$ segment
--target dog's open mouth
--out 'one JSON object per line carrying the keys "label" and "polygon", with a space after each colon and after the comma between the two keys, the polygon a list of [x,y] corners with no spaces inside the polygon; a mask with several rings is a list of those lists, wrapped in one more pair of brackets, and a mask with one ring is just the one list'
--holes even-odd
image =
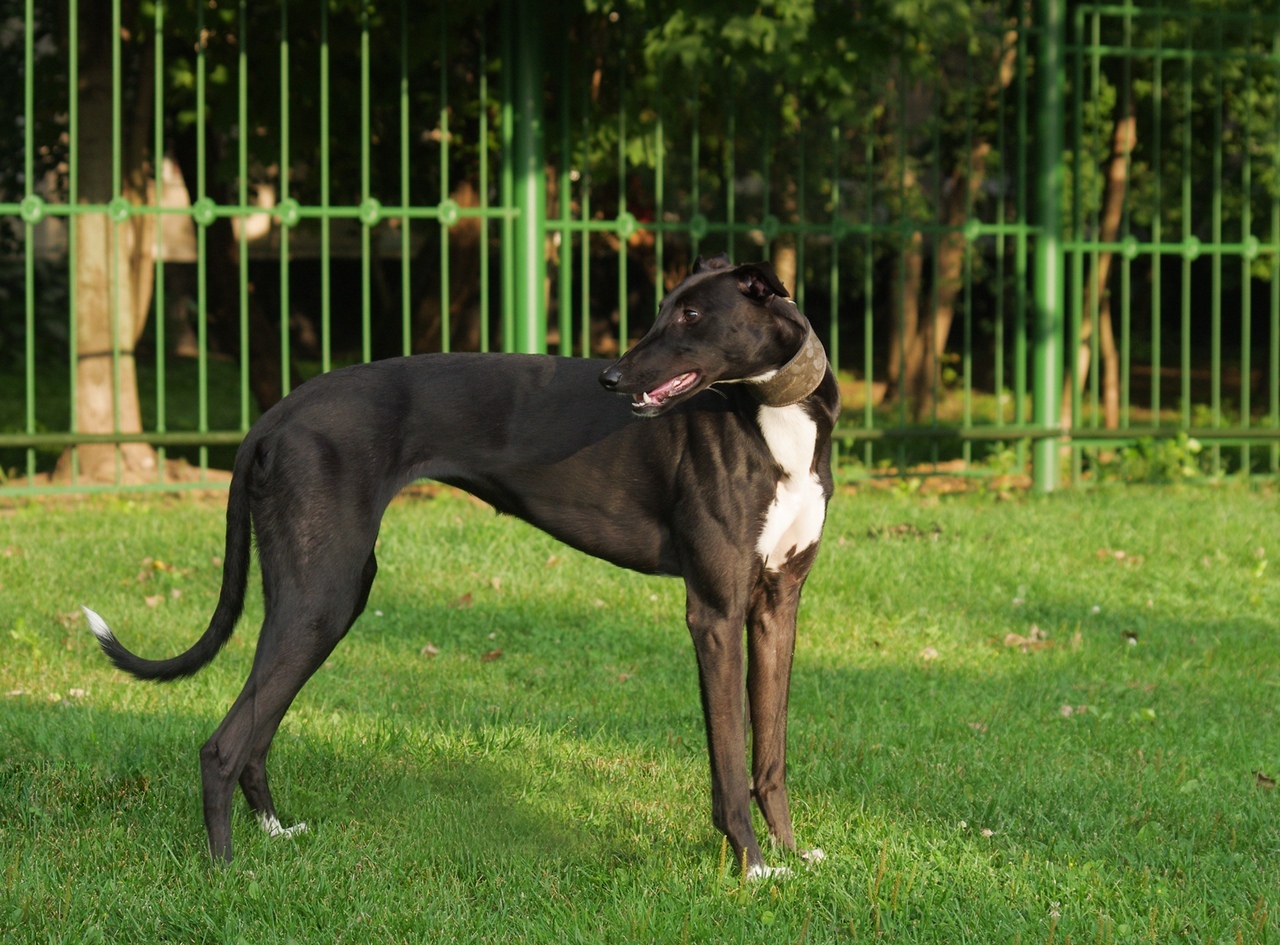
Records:
{"label": "dog's open mouth", "polygon": [[694,371],[681,374],[648,391],[633,395],[633,408],[637,411],[663,407],[674,398],[695,386],[700,378],[698,372]]}

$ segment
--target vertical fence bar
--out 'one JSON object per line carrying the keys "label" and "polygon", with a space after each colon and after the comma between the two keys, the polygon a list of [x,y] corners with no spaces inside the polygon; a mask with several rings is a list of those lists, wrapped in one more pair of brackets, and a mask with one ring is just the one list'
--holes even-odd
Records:
{"label": "vertical fence bar", "polygon": [[[1005,333],[1006,265],[1007,235],[1003,230],[995,235],[995,292],[993,343],[994,355],[994,391],[996,398],[995,422],[998,427],[1005,423]],[[996,132],[1001,176],[1007,175],[1006,125],[1005,116],[1008,108],[1006,84],[1000,83],[997,95],[997,115]],[[1006,193],[1007,188],[1001,187],[997,192],[995,220],[1001,225],[1007,221]],[[1025,32],[1019,20],[1016,44]]]}
{"label": "vertical fence bar", "polygon": [[761,248],[765,261],[772,261],[773,253],[773,238],[765,230],[764,221],[769,220],[770,210],[770,193],[772,138],[772,127],[770,123],[764,129],[762,135],[760,164],[762,185],[762,204],[761,209],[757,216],[757,221],[761,223],[762,239],[763,244]]}
{"label": "vertical fence bar", "polygon": [[[1061,0],[1036,0],[1040,29],[1037,54],[1037,222],[1039,227],[1035,247],[1035,302],[1033,423],[1042,428],[1051,428],[1059,424],[1059,398],[1061,387],[1061,262],[1060,194],[1062,181],[1061,152],[1062,101],[1061,58],[1063,11]],[[1055,437],[1038,438],[1033,449],[1033,488],[1038,492],[1048,492],[1057,488],[1058,443]]]}
{"label": "vertical fence bar", "polygon": [[[937,426],[940,365],[936,352],[937,320],[940,297],[940,250],[946,238],[940,227],[947,225],[943,213],[941,121],[940,110],[935,109],[930,118],[932,144],[931,151],[934,225],[938,227],[929,237],[930,255],[929,306],[921,327],[921,369],[928,372],[928,399],[930,404],[928,424]],[[939,459],[938,439],[930,439],[928,446],[930,463],[936,470]],[[934,76],[931,94],[934,100],[939,101],[940,77]],[[919,406],[914,409],[919,414]]]}
{"label": "vertical fence bar", "polygon": [[[1027,422],[1027,398],[1028,346],[1026,313],[1028,308],[1028,229],[1024,226],[1017,230],[1014,247],[1014,321],[1013,396],[1015,423],[1020,424]],[[1020,217],[1025,224],[1032,216],[1028,191],[1029,175],[1026,147],[1016,147],[1016,204]],[[1017,102],[1016,141],[1023,142],[1029,140],[1028,116],[1029,96],[1027,68],[1019,69],[1016,96]],[[1029,62],[1029,28],[1019,33],[1019,62]],[[1019,468],[1025,467],[1027,459],[1025,441],[1019,440],[1016,449],[1016,461]],[[1030,25],[1030,20],[1024,20],[1024,25]]]}
{"label": "vertical fence bar", "polygon": [[[107,214],[107,261],[109,293],[108,314],[110,328],[112,376],[112,432],[117,435],[122,431],[120,394],[122,382],[121,365],[122,352],[121,337],[121,322],[122,318],[120,272],[120,225]],[[110,199],[114,200],[122,194],[122,140],[121,0],[112,0],[111,70],[112,93],[111,98],[111,182]],[[116,483],[123,483],[124,465],[122,451],[118,443],[114,446]]]}
{"label": "vertical fence bar", "polygon": [[[1089,230],[1094,236],[1089,242],[1087,281],[1082,287],[1083,300],[1088,306],[1087,317],[1090,328],[1088,338],[1090,371],[1080,381],[1082,388],[1086,379],[1088,384],[1088,410],[1087,425],[1094,430],[1103,425],[1100,412],[1102,398],[1101,375],[1101,333],[1100,319],[1103,287],[1098,281],[1102,252],[1099,246],[1103,207],[1100,202],[1094,209]],[[1090,87],[1093,97],[1097,98],[1103,86],[1100,48],[1102,44],[1102,15],[1098,9],[1090,9]],[[1082,417],[1078,422],[1078,426],[1086,426],[1086,420]],[[1101,128],[1100,116],[1095,116],[1095,120]]]}
{"label": "vertical fence bar", "polygon": [[[288,0],[281,2],[279,65],[280,158],[279,175],[280,186],[279,204],[284,205],[290,198],[290,84],[289,79],[290,49],[288,13]],[[279,225],[279,280],[280,290],[278,331],[280,347],[281,396],[288,395],[291,385],[291,369],[289,329],[290,266],[291,226],[282,220]]]}
{"label": "vertical fence bar", "polygon": [[841,210],[839,185],[840,177],[840,157],[843,150],[839,147],[841,130],[838,124],[833,124],[831,132],[833,159],[831,184],[832,200],[831,212],[832,226],[832,237],[829,268],[829,295],[830,319],[828,343],[828,354],[832,368],[837,369],[840,362],[840,340],[838,311],[840,234],[843,230],[840,219]]}
{"label": "vertical fence bar", "polygon": [[[240,386],[240,428],[246,432],[250,425],[250,386],[251,340],[249,306],[249,255],[247,217],[239,217],[238,256],[239,333],[241,352],[239,376]],[[248,205],[248,121],[247,0],[240,0],[239,6],[238,81],[237,200],[242,209]]]}
{"label": "vertical fence bar", "polygon": [[[1130,427],[1131,343],[1131,321],[1132,253],[1125,251],[1120,253],[1121,283],[1120,341],[1118,355],[1120,359],[1120,428]],[[1132,65],[1133,29],[1131,8],[1125,6],[1123,31],[1125,54],[1123,61],[1123,87],[1120,115],[1127,117],[1135,113],[1132,109]],[[1126,184],[1122,209],[1122,240],[1127,246],[1131,238],[1131,209],[1133,146],[1134,141],[1126,142],[1124,153],[1124,171]]]}
{"label": "vertical fence bar", "polygon": [[665,294],[665,146],[663,117],[660,110],[655,119],[655,209],[654,217],[657,228],[655,234],[655,265],[656,299],[661,300]]}
{"label": "vertical fence bar", "polygon": [[[557,350],[562,355],[573,355],[572,275],[573,237],[569,226],[571,215],[572,159],[570,124],[570,79],[568,65],[569,54],[567,34],[562,34],[560,81],[560,169],[557,199],[560,224],[558,254],[559,269],[557,285],[558,291],[558,325],[559,339]],[[585,333],[582,348],[584,357],[588,354],[588,341]],[[583,231],[583,241],[588,235]]]}
{"label": "vertical fence bar", "polygon": [[[1249,120],[1243,122],[1242,134],[1243,154],[1241,172],[1242,207],[1241,212],[1241,242],[1244,249],[1240,257],[1241,300],[1240,351],[1240,426],[1248,430],[1251,418],[1251,374],[1252,294],[1251,290],[1254,237],[1252,231],[1252,143]],[[1249,25],[1244,46],[1246,54],[1244,65],[1245,102],[1253,102],[1253,35]],[[1246,477],[1251,473],[1252,457],[1247,440],[1240,448],[1240,473]]]}
{"label": "vertical fence bar", "polygon": [[329,212],[330,198],[330,72],[329,3],[321,3],[319,66],[320,192],[319,196],[321,209],[320,226],[321,263],[320,267],[321,291],[321,371],[326,372],[331,369],[332,336],[331,315],[331,224]]}
{"label": "vertical fence bar", "polygon": [[[78,0],[68,0],[68,131],[69,135],[68,202],[73,208],[79,204],[79,88]],[[79,330],[77,276],[79,253],[79,214],[72,212],[68,222],[68,341],[69,355],[68,359],[70,416],[69,430],[79,431],[78,387],[77,370],[79,355],[78,334]],[[71,486],[76,487],[79,476],[79,452],[73,445],[71,449]]]}
{"label": "vertical fence bar", "polygon": [[[34,249],[35,227],[33,222],[26,220],[23,228],[25,293],[24,291],[25,429],[28,436],[36,433],[35,353],[35,269]],[[35,85],[34,62],[34,0],[27,0],[24,10],[24,56],[23,79],[24,86],[23,107],[23,182],[24,200],[34,197],[34,89]],[[33,482],[36,470],[35,449],[29,446],[26,451],[27,483]],[[76,95],[74,85],[70,94]]]}
{"label": "vertical fence bar", "polygon": [[[896,178],[898,209],[898,231],[894,249],[897,260],[897,293],[891,317],[896,320],[896,330],[899,341],[897,363],[888,369],[886,381],[891,379],[896,368],[898,384],[897,408],[897,425],[904,428],[907,424],[907,399],[905,395],[907,338],[906,333],[906,297],[908,282],[905,256],[913,236],[909,229],[911,222],[908,216],[908,163],[910,159],[906,144],[908,136],[907,127],[908,82],[902,80],[898,93],[898,120],[896,150],[898,164]],[[897,443],[897,465],[900,472],[906,469],[906,442],[904,438]],[[889,352],[892,358],[892,345]]]}
{"label": "vertical fence bar", "polygon": [[736,259],[736,195],[735,178],[736,101],[731,98],[727,119],[727,128],[722,144],[722,172],[724,181],[725,204],[727,229],[726,240],[727,244],[726,251],[731,259]]}
{"label": "vertical fence bar", "polygon": [[[1269,417],[1272,428],[1280,432],[1280,249],[1275,248],[1280,244],[1280,193],[1273,192],[1271,203],[1270,329],[1269,388]],[[1272,47],[1273,79],[1276,87],[1280,87],[1280,28],[1273,33]],[[1273,177],[1280,180],[1280,128],[1274,128],[1276,136],[1271,145]],[[1280,473],[1280,442],[1272,442],[1270,449],[1270,473]]]}
{"label": "vertical fence bar", "polygon": [[[588,86],[584,84],[582,94],[582,176],[580,186],[580,217],[585,222],[591,220],[591,205],[593,182],[590,148],[590,124],[591,108]],[[581,259],[580,293],[581,319],[580,329],[583,356],[590,356],[590,315],[591,231],[583,228],[580,245]]]}
{"label": "vertical fence bar", "polygon": [[517,118],[515,128],[515,203],[519,211],[515,242],[516,310],[514,348],[519,351],[534,353],[545,350],[545,315],[543,301],[545,266],[543,262],[543,226],[546,197],[544,182],[544,134],[542,108],[543,81],[542,48],[544,39],[543,18],[533,0],[517,0],[518,29],[517,34]]}
{"label": "vertical fence bar", "polygon": [[[1101,413],[1103,392],[1101,381],[1101,326],[1100,322],[1102,297],[1105,287],[1099,280],[1102,252],[1099,245],[1104,207],[1099,202],[1093,213],[1092,228],[1093,238],[1090,242],[1087,290],[1089,324],[1091,328],[1089,339],[1091,369],[1088,373],[1089,393],[1089,409],[1088,426],[1094,429],[1101,427],[1103,420]],[[1091,88],[1096,98],[1103,86],[1101,63],[1102,29],[1102,12],[1095,9],[1091,11]]]}
{"label": "vertical fence bar", "polygon": [[1180,349],[1180,408],[1182,425],[1190,428],[1192,417],[1191,382],[1191,300],[1192,262],[1198,253],[1192,241],[1192,174],[1191,170],[1194,69],[1194,57],[1190,44],[1192,40],[1189,35],[1183,57],[1185,68],[1183,84],[1182,187],[1181,191],[1182,231]]}
{"label": "vertical fence bar", "polygon": [[[450,187],[449,159],[450,141],[448,98],[447,37],[447,6],[440,6],[440,96],[439,119],[440,140],[439,153],[440,175],[440,203],[444,204],[449,199]],[[449,226],[441,219],[439,228],[440,234],[440,265],[441,351],[448,352],[451,348],[452,321],[451,317],[450,254],[450,241]]]}
{"label": "vertical fence bar", "polygon": [[[701,140],[700,109],[700,75],[695,68],[692,82],[693,98],[690,109],[691,113],[690,158],[691,218],[701,219],[700,185],[701,181],[700,166],[700,144]],[[699,253],[701,237],[701,228],[691,229],[691,257],[696,258]]]}
{"label": "vertical fence bar", "polygon": [[[197,336],[198,414],[197,429],[202,433],[208,432],[208,300],[207,233],[208,221],[197,226]],[[196,128],[197,140],[197,202],[204,202],[207,194],[206,125],[206,100],[207,36],[204,29],[204,4],[197,4]],[[202,444],[199,449],[199,466],[203,479],[208,466],[208,448]]]}
{"label": "vertical fence bar", "polygon": [[806,221],[807,217],[806,208],[807,182],[806,177],[808,137],[801,135],[798,141],[797,168],[796,233],[795,231],[796,273],[795,297],[797,304],[803,312],[806,304],[806,256],[807,234]]}
{"label": "vertical fence bar", "polygon": [[[627,213],[626,168],[626,139],[627,133],[625,63],[626,57],[624,52],[619,74],[618,121],[618,178],[617,219],[622,220]],[[620,230],[616,233],[618,240],[618,294],[617,301],[619,317],[619,350],[625,350],[629,343],[629,324],[627,274],[627,255],[628,235]],[[625,30],[623,42],[625,50]]]}
{"label": "vertical fence bar", "polygon": [[[874,401],[874,297],[875,237],[869,228],[864,235],[863,256],[863,322],[864,326],[863,389],[863,424],[868,431],[875,427]],[[863,122],[864,158],[866,175],[864,184],[865,202],[863,209],[864,219],[873,219],[876,196],[875,183],[875,139],[870,118]],[[874,464],[874,442],[869,438],[864,441],[863,462],[866,471],[872,471]]]}
{"label": "vertical fence bar", "polygon": [[[161,434],[167,430],[166,391],[165,277],[164,252],[164,216],[157,216],[155,229],[154,290],[155,367],[156,431]],[[164,1],[158,0],[155,5],[153,19],[154,66],[153,151],[155,202],[158,209],[164,202],[164,167],[165,163],[163,95],[164,85]],[[157,450],[157,474],[159,483],[165,481],[166,450],[162,444]]]}
{"label": "vertical fence bar", "polygon": [[1150,404],[1153,425],[1161,426],[1162,389],[1162,298],[1163,276],[1162,272],[1163,220],[1163,107],[1164,92],[1163,71],[1163,19],[1158,9],[1156,21],[1156,47],[1153,68],[1152,174],[1153,196],[1152,231],[1151,238],[1153,245],[1151,260],[1152,273],[1151,286],[1151,394]]}
{"label": "vertical fence bar", "polygon": [[[410,355],[412,348],[411,220],[407,210],[411,204],[410,163],[410,105],[408,39],[410,31],[407,0],[401,0],[400,9],[401,26],[399,92],[400,139],[399,144],[400,172],[400,201],[403,212],[400,217],[401,354]],[[447,269],[441,269],[441,280],[447,279]]]}
{"label": "vertical fence bar", "polygon": [[502,152],[500,192],[504,215],[501,222],[502,270],[502,348],[507,351],[517,350],[515,324],[515,237],[518,209],[516,205],[515,190],[514,94],[515,72],[514,56],[517,21],[513,7],[517,0],[503,0],[501,9],[502,27],[502,71],[500,129]]}
{"label": "vertical fence bar", "polygon": [[[967,429],[972,423],[973,404],[972,391],[972,314],[973,264],[972,243],[966,234],[964,241],[961,280],[963,288],[961,371],[962,387],[962,425]],[[974,172],[973,58],[970,54],[965,61],[965,152],[966,160],[964,218],[966,224],[974,220],[974,206],[972,181]],[[966,438],[962,443],[962,459],[966,469],[972,462],[972,442]],[[935,398],[935,418],[938,412]]]}
{"label": "vertical fence bar", "polygon": [[[1085,299],[1084,251],[1079,245],[1084,238],[1083,185],[1083,135],[1085,91],[1084,48],[1084,9],[1078,6],[1073,15],[1074,61],[1074,91],[1072,109],[1072,195],[1070,234],[1077,245],[1070,253],[1071,303],[1069,317],[1069,338],[1068,377],[1070,384],[1070,414],[1073,426],[1083,426],[1083,379],[1080,375],[1080,347],[1082,342],[1083,314]],[[1070,450],[1071,460],[1071,481],[1078,482],[1083,478],[1083,448],[1073,445]]]}
{"label": "vertical fence bar", "polygon": [[479,344],[481,352],[491,350],[490,329],[490,263],[489,240],[490,235],[489,198],[489,106],[487,40],[487,30],[482,26],[480,41],[480,61],[478,91],[480,103],[478,161],[480,217],[480,254],[479,261],[480,283],[479,293],[480,321]]}
{"label": "vertical fence bar", "polygon": [[371,316],[371,280],[372,228],[376,225],[378,213],[377,203],[373,200],[370,187],[371,168],[370,97],[370,32],[369,25],[370,3],[365,0],[361,5],[359,50],[360,96],[360,164],[361,203],[360,207],[361,267],[361,360],[367,363],[372,357]]}
{"label": "vertical fence bar", "polygon": [[[1221,249],[1223,229],[1223,188],[1224,162],[1222,137],[1223,131],[1223,22],[1221,17],[1215,17],[1214,87],[1216,92],[1214,107],[1213,157],[1211,215],[1211,238],[1214,248],[1211,258],[1211,422],[1214,429],[1220,428],[1222,424],[1221,388],[1222,384],[1222,314],[1223,254]],[[1221,472],[1221,445],[1215,440],[1211,447],[1211,468],[1214,475]]]}

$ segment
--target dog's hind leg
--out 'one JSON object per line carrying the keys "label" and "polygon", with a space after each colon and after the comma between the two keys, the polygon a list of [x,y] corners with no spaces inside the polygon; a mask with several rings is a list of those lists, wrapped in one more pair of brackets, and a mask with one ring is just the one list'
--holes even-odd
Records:
{"label": "dog's hind leg", "polygon": [[[752,735],[753,794],[766,822],[772,842],[792,851],[797,850],[789,808],[786,784],[786,739],[789,692],[796,632],[796,622],[801,590],[813,559],[813,553],[803,553],[787,562],[780,570],[764,571],[753,590],[747,618],[747,639],[748,655],[747,686]],[[807,851],[801,854],[807,859],[822,859],[822,851]]]}
{"label": "dog's hind leg", "polygon": [[281,828],[267,782],[266,759],[276,730],[297,693],[326,659],[364,609],[376,570],[376,561],[371,551],[356,580],[333,581],[334,569],[319,569],[331,578],[325,587],[299,589],[274,601],[260,636],[258,649],[248,681],[225,719],[201,750],[204,813],[211,856],[216,860],[231,860],[230,808],[237,780],[263,828],[274,835],[289,835],[303,827]]}

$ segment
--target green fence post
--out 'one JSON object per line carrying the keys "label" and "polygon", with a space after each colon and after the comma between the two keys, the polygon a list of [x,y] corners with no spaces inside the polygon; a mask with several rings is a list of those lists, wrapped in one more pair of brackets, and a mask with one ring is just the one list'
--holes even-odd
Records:
{"label": "green fence post", "polygon": [[[1060,401],[1062,381],[1062,267],[1060,201],[1062,190],[1062,64],[1063,0],[1036,0],[1035,9],[1038,31],[1036,74],[1037,102],[1037,158],[1034,198],[1036,203],[1038,228],[1034,251],[1033,396],[1033,424],[1044,429],[1060,423]],[[1058,438],[1045,436],[1034,442],[1032,479],[1035,492],[1050,492],[1058,486]]]}
{"label": "green fence post", "polygon": [[516,14],[518,27],[515,54],[515,133],[514,152],[515,204],[519,211],[515,235],[515,304],[514,351],[544,353],[546,344],[544,291],[545,277],[543,237],[546,206],[544,167],[545,134],[542,103],[544,84],[542,50],[545,32],[539,5],[530,0],[518,0]]}

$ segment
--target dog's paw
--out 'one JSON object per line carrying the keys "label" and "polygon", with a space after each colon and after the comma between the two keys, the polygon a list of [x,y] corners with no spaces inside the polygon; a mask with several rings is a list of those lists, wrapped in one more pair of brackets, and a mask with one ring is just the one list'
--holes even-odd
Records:
{"label": "dog's paw", "polygon": [[746,874],[747,880],[752,881],[764,879],[780,879],[785,878],[791,875],[792,871],[785,867],[772,867],[762,864],[758,864],[749,867]]}
{"label": "dog's paw", "polygon": [[260,815],[258,819],[261,827],[270,838],[290,838],[308,831],[306,822],[299,823],[286,828],[280,822],[276,816]]}
{"label": "dog's paw", "polygon": [[812,848],[812,849],[800,851],[799,856],[805,862],[807,866],[811,868],[822,862],[826,859],[826,853],[820,848]]}

